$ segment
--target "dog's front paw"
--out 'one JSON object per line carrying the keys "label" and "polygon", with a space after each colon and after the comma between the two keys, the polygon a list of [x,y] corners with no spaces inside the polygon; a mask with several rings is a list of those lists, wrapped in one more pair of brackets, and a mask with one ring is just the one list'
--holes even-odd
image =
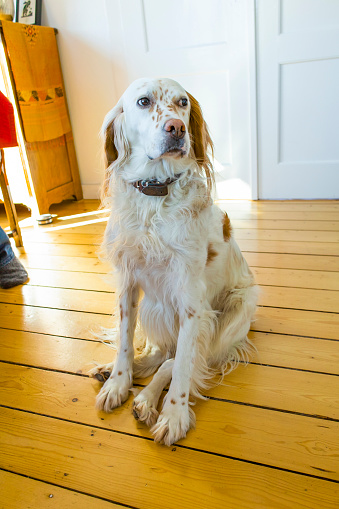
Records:
{"label": "dog's front paw", "polygon": [[109,378],[101,389],[96,399],[96,408],[103,411],[108,412],[119,406],[127,400],[129,395],[129,390],[132,384],[132,377],[127,373],[120,376],[113,376]]}
{"label": "dog's front paw", "polygon": [[187,404],[183,405],[178,402],[178,404],[172,402],[176,399],[171,399],[172,403],[165,404],[163,409],[156,423],[151,430],[154,437],[155,442],[163,443],[168,446],[185,437],[189,429],[195,425],[195,416],[193,411],[189,408]]}
{"label": "dog's front paw", "polygon": [[108,363],[110,364],[99,365],[88,372],[89,376],[95,378],[99,381],[101,382],[105,382],[109,378],[111,374],[113,369],[114,363]]}
{"label": "dog's front paw", "polygon": [[153,426],[156,422],[159,414],[156,408],[148,398],[141,392],[135,399],[133,405],[132,412],[135,419],[145,423],[149,427]]}

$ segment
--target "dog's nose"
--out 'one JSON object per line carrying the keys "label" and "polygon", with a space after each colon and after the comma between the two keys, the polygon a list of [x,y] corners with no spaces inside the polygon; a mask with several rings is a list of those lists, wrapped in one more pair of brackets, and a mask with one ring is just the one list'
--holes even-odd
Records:
{"label": "dog's nose", "polygon": [[164,130],[169,133],[172,137],[176,139],[180,139],[184,137],[186,130],[185,125],[181,120],[177,119],[169,119],[164,125]]}

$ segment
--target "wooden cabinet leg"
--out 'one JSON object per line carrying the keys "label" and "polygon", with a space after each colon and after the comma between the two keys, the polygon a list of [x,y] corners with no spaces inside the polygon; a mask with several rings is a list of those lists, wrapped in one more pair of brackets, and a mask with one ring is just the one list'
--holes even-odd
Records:
{"label": "wooden cabinet leg", "polygon": [[11,233],[15,241],[16,247],[23,247],[21,232],[18,221],[15,207],[10,191],[7,178],[5,169],[4,150],[0,148],[0,185],[3,196],[6,214],[10,225]]}

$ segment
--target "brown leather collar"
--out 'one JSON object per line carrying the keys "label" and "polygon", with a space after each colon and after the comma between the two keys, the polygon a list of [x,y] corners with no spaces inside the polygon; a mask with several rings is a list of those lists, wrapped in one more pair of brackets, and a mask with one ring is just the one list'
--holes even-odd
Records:
{"label": "brown leather collar", "polygon": [[153,196],[164,196],[168,194],[168,185],[178,180],[181,174],[176,174],[174,178],[167,178],[164,182],[160,182],[157,178],[140,180],[133,182],[132,181],[132,185],[142,193],[146,195]]}

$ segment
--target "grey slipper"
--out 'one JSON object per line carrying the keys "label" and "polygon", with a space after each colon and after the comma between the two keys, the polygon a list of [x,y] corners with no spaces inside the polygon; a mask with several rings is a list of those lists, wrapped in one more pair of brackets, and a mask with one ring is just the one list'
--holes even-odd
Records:
{"label": "grey slipper", "polygon": [[24,283],[28,280],[28,274],[18,258],[14,257],[9,263],[1,267],[0,268],[0,288],[5,289],[11,288]]}

